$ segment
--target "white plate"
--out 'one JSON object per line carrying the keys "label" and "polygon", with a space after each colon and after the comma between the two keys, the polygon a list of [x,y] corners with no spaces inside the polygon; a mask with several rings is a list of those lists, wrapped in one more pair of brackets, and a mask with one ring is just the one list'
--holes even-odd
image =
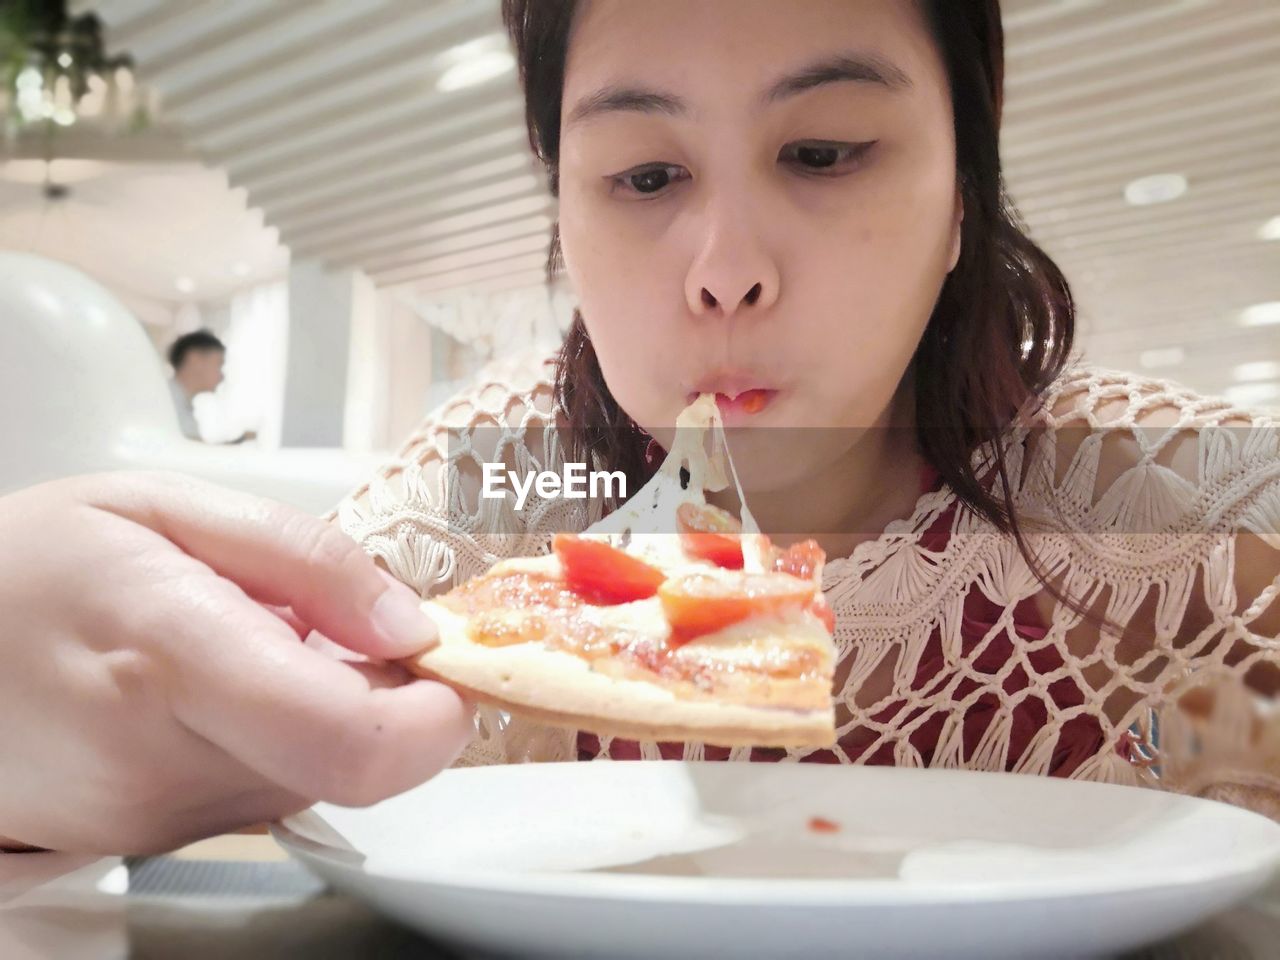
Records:
{"label": "white plate", "polygon": [[[1280,863],[1280,824],[1236,808],[1153,791],[1017,775],[802,764],[606,762],[453,769],[413,791],[364,810],[319,805],[273,828],[277,840],[314,873],[387,914],[438,938],[517,956],[674,958],[681,957],[1084,957],[1133,947],[1185,929],[1261,887]],[[839,832],[816,832],[809,823],[814,816],[839,823]]]}

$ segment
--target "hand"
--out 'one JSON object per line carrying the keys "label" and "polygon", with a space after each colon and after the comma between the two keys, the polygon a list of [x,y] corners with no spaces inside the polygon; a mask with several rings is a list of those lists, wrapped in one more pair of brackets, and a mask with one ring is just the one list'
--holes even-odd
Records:
{"label": "hand", "polygon": [[[0,834],[19,844],[96,853],[143,853],[170,849],[196,838],[289,814],[319,800],[361,806],[409,789],[451,763],[474,732],[470,706],[444,685],[409,678],[399,667],[378,662],[408,656],[436,642],[435,627],[419,609],[415,592],[393,580],[338,529],[282,505],[175,476],[117,473],[53,482],[0,498]],[[301,643],[311,627],[371,662],[341,662]]]}

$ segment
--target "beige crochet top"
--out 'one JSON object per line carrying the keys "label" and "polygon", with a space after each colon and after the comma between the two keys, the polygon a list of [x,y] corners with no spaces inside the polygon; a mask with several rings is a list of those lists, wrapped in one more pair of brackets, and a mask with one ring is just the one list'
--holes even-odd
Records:
{"label": "beige crochet top", "polygon": [[[1280,469],[1280,429],[1275,421],[1166,382],[1075,365],[1050,389],[1044,404],[1013,427],[1014,498],[1037,557],[1067,591],[1122,629],[1113,635],[1057,601],[1035,580],[1012,540],[964,507],[945,486],[920,496],[913,513],[826,567],[823,589],[835,613],[840,664],[835,691],[841,748],[820,757],[801,749],[771,758],[1002,770],[1155,786],[1237,802],[1280,817]],[[518,513],[509,500],[479,498],[481,463],[503,461],[515,471],[555,469],[564,461],[553,422],[551,362],[514,362],[488,369],[471,389],[435,410],[376,477],[341,503],[335,515],[342,528],[421,595],[449,589],[507,556],[545,552],[553,532],[583,529],[594,520],[592,501],[531,498]],[[546,728],[481,707],[476,739],[458,762],[463,765],[620,756],[671,757],[673,745],[582,742],[574,730]],[[674,747],[684,758],[752,759],[751,748],[720,752],[690,742]],[[1087,726],[1087,754],[1063,766],[1064,748]],[[987,613],[976,630],[969,611],[976,600]],[[1040,629],[1022,627],[1030,608]]]}

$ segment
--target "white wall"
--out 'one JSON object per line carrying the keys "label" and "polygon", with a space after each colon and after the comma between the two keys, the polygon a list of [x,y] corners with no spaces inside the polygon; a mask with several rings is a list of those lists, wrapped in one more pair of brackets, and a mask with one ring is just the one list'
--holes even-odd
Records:
{"label": "white wall", "polygon": [[369,452],[386,446],[381,427],[386,420],[387,400],[385,362],[391,354],[388,327],[381,313],[383,308],[376,290],[367,277],[360,273],[354,280],[343,432],[345,448],[358,452]]}
{"label": "white wall", "polygon": [[358,298],[355,271],[330,271],[315,261],[296,261],[291,265],[289,277],[289,327],[281,442],[283,446],[322,447],[342,447],[345,423],[346,397],[352,328],[352,312]]}
{"label": "white wall", "polygon": [[225,307],[225,312],[213,326],[227,347],[224,382],[215,393],[196,398],[196,413],[204,438],[212,442],[223,442],[237,438],[248,429],[258,434],[258,446],[272,450],[281,446],[284,386],[288,341],[289,302],[287,285],[281,281],[251,288],[235,295]]}

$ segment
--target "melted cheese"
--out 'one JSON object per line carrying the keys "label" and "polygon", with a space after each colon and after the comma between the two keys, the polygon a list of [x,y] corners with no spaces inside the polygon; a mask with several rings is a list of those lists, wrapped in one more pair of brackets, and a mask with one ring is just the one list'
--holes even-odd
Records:
{"label": "melted cheese", "polygon": [[[587,529],[583,535],[595,535],[665,568],[676,568],[687,562],[675,534],[678,530],[677,509],[684,503],[706,505],[706,491],[715,492],[728,488],[731,478],[741,509],[745,571],[749,573],[764,571],[765,550],[759,527],[749,509],[743,489],[729,450],[723,423],[713,394],[702,394],[677,417],[675,438],[667,457],[649,482],[620,508]],[[687,487],[681,487],[680,474],[682,467],[690,474]]]}
{"label": "melted cheese", "polygon": [[819,653],[819,671],[828,672],[834,667],[835,647],[824,627],[813,614],[798,609],[787,615],[756,618],[729,626],[715,633],[702,636],[678,648],[674,653],[675,658],[731,664],[742,669],[767,671],[788,661],[795,652],[803,650]]}
{"label": "melted cheese", "polygon": [[[824,667],[829,669],[834,660],[834,644],[816,615],[802,609],[797,609],[783,614],[753,618],[698,637],[677,647],[673,655],[680,660],[727,662],[745,669],[764,670],[785,660],[796,650],[806,649],[818,652]],[[666,643],[671,631],[657,597],[611,606],[592,606],[584,608],[581,618],[617,634],[658,643]]]}

